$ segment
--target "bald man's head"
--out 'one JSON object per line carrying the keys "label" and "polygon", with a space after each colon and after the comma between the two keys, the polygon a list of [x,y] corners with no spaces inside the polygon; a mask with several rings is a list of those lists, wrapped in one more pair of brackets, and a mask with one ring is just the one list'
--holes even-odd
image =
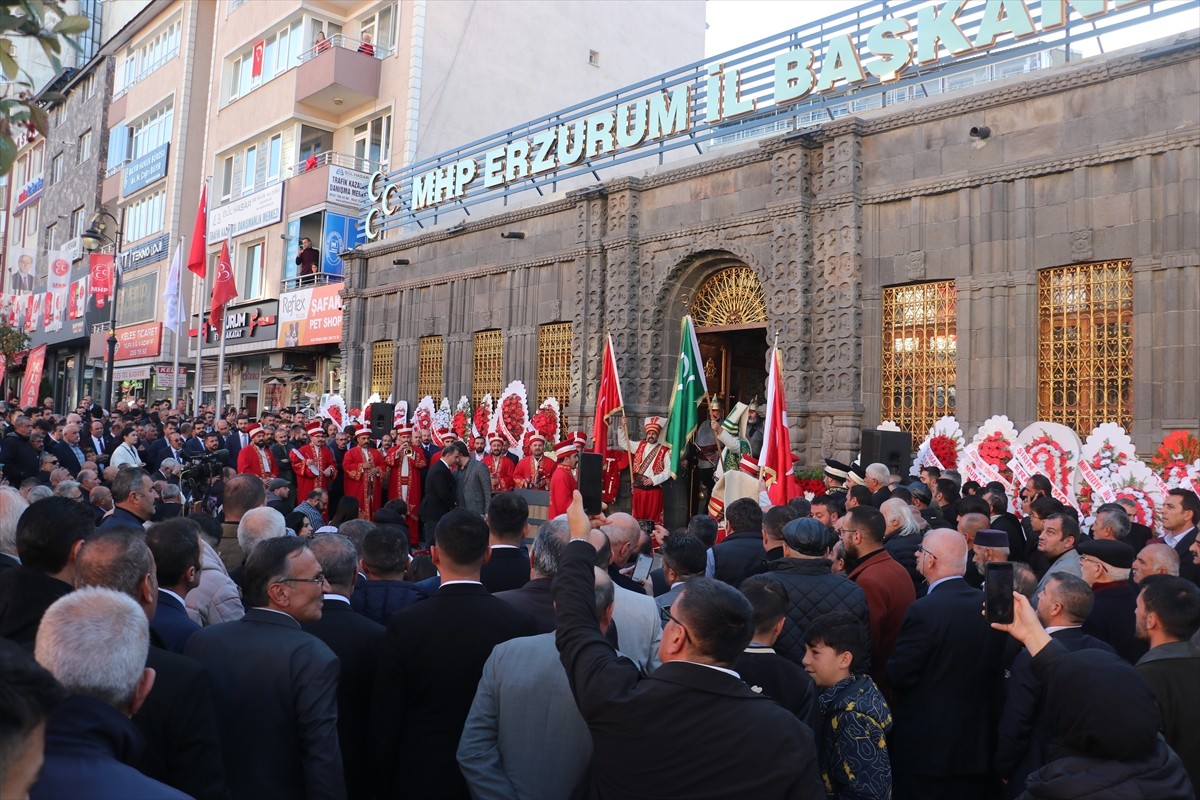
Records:
{"label": "bald man's head", "polygon": [[642,531],[638,521],[630,514],[619,512],[608,516],[607,522],[602,529],[609,538],[612,549],[612,564],[618,568],[623,567],[634,553],[640,548]]}
{"label": "bald man's head", "polygon": [[961,577],[965,573],[968,550],[966,539],[958,531],[947,529],[936,529],[927,533],[923,539],[919,554],[918,569],[930,584],[943,578],[955,576]]}

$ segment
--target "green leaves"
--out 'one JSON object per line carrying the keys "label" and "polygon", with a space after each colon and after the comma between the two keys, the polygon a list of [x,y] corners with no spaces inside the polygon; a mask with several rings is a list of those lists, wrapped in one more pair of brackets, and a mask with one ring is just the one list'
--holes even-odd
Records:
{"label": "green leaves", "polygon": [[17,39],[31,39],[37,41],[55,72],[62,68],[59,57],[64,43],[78,51],[78,45],[74,38],[88,30],[92,22],[87,16],[66,14],[61,0],[0,0],[0,70],[9,84],[0,95],[0,175],[10,171],[17,154],[15,135],[19,130],[31,126],[45,136],[48,128],[48,118],[45,103],[62,102],[62,96],[44,96],[36,101],[31,92],[33,87],[16,82],[23,72],[15,56]]}

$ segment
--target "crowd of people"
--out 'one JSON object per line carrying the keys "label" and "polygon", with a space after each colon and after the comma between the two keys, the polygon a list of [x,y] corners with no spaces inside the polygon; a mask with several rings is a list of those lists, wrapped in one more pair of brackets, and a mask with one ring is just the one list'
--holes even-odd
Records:
{"label": "crowd of people", "polygon": [[[259,417],[202,407],[190,417],[168,404],[121,403],[109,412],[86,399],[73,413],[55,415],[53,405],[7,412],[0,491],[0,796],[43,798],[620,798],[1193,798],[1200,783],[1200,587],[1200,496],[1186,488],[1170,490],[1154,530],[1135,524],[1122,503],[1099,505],[1088,531],[1041,474],[1028,479],[1012,512],[1004,484],[982,486],[930,467],[908,482],[884,466],[825,462],[825,494],[773,506],[754,490],[669,532],[659,521],[657,418],[632,453],[636,515],[613,510],[585,515],[573,470],[587,437],[570,434],[551,449],[537,436],[524,457],[513,457],[503,439],[460,441],[447,431],[345,427],[284,411]],[[989,624],[983,613],[989,563],[1012,564],[1014,620]],[[552,513],[533,529],[527,495],[515,489],[545,489]]]}

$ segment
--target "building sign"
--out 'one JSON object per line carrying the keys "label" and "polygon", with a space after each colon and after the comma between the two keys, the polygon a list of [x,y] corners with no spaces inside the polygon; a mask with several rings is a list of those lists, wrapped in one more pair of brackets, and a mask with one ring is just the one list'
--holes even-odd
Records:
{"label": "building sign", "polygon": [[134,270],[140,267],[163,260],[168,254],[170,235],[165,233],[149,241],[123,251],[121,255],[123,270],[128,271]]}
{"label": "building sign", "polygon": [[133,160],[126,165],[123,172],[122,195],[127,196],[164,177],[167,171],[169,143],[164,144]]}
{"label": "building sign", "polygon": [[13,209],[13,213],[17,213],[33,202],[39,199],[44,188],[44,175],[39,173],[22,186],[18,191]]}
{"label": "building sign", "polygon": [[857,99],[929,81],[931,69],[943,76],[1051,49],[1069,50],[1075,41],[1129,25],[1136,14],[1139,23],[1167,17],[1171,11],[1141,8],[1144,0],[941,0],[927,4],[905,3],[898,14],[885,2],[863,4],[721,55],[718,59],[699,61],[527,123],[507,131],[387,174],[377,172],[371,176],[363,222],[366,240],[376,240],[383,231],[508,194],[533,189],[672,150],[694,146],[764,124],[817,116],[852,93]]}
{"label": "building sign", "polygon": [[[279,307],[279,301],[273,300],[259,303],[254,303],[235,308],[227,308],[225,315],[224,336],[226,341],[240,343],[247,340],[253,341],[274,342],[277,336],[277,323]],[[205,324],[205,345],[216,345],[219,340],[216,332],[211,326]]]}
{"label": "building sign", "polygon": [[143,366],[114,368],[113,373],[113,379],[115,383],[119,382],[136,381],[149,379],[151,374],[151,366],[147,365]]}
{"label": "building sign", "polygon": [[[116,329],[117,345],[115,361],[157,357],[161,354],[162,322],[155,322],[150,324],[129,326]],[[89,346],[89,359],[107,359],[108,331],[98,330],[91,334]],[[149,377],[148,371],[145,377]]]}
{"label": "building sign", "polygon": [[370,178],[368,174],[340,166],[332,165],[328,168],[328,182],[327,201],[353,208],[360,208],[367,200],[367,186]]}
{"label": "building sign", "polygon": [[214,243],[227,236],[234,236],[279,222],[282,218],[283,183],[281,182],[249,195],[242,197],[209,211],[208,215],[207,240]]}
{"label": "building sign", "polygon": [[157,287],[159,273],[153,272],[130,279],[122,278],[117,297],[117,321],[120,326],[155,319],[158,296]]}
{"label": "building sign", "polygon": [[[181,366],[177,368],[170,366],[155,366],[155,388],[161,389],[180,388],[186,387],[187,381],[188,370],[186,366]],[[171,383],[174,378],[174,384]],[[173,370],[175,374],[172,376]]]}
{"label": "building sign", "polygon": [[323,224],[321,254],[321,271],[327,274],[344,275],[344,266],[340,255],[343,251],[353,249],[360,243],[361,235],[356,218],[338,214],[325,212]]}
{"label": "building sign", "polygon": [[279,326],[277,346],[287,348],[340,343],[342,336],[342,312],[341,284],[328,284],[286,293],[281,296],[279,303]]}

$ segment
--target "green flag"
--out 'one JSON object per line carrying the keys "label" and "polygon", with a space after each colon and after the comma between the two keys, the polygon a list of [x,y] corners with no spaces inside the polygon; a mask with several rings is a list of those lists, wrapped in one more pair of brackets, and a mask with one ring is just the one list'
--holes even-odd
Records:
{"label": "green flag", "polygon": [[669,417],[665,434],[665,442],[671,446],[670,461],[670,470],[672,477],[676,476],[680,462],[686,454],[686,446],[698,426],[700,415],[699,406],[707,392],[701,357],[691,317],[685,314],[681,323],[681,351],[669,408]]}

